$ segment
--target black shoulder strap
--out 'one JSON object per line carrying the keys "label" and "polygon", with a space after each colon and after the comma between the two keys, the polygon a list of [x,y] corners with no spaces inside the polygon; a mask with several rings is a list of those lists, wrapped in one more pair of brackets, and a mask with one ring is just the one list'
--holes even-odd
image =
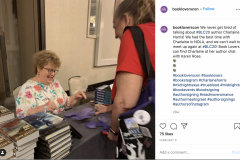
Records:
{"label": "black shoulder strap", "polygon": [[145,42],[144,35],[140,27],[136,26],[130,26],[132,27],[127,26],[126,28],[125,26],[124,32],[129,28],[131,30],[134,42],[139,53],[140,61],[143,69],[148,78],[148,81],[155,79],[155,72],[152,65],[150,61],[150,59],[147,47]]}

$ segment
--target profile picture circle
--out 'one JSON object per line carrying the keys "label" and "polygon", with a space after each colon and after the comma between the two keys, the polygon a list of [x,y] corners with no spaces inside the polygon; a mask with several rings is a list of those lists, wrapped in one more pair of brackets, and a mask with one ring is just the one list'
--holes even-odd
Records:
{"label": "profile picture circle", "polygon": [[6,150],[4,149],[0,149],[0,156],[5,156],[6,154]]}
{"label": "profile picture circle", "polygon": [[165,26],[162,26],[160,30],[161,30],[162,33],[166,33],[168,30],[169,29]]}
{"label": "profile picture circle", "polygon": [[166,13],[168,10],[169,9],[165,6],[162,6],[160,9],[162,13]]}

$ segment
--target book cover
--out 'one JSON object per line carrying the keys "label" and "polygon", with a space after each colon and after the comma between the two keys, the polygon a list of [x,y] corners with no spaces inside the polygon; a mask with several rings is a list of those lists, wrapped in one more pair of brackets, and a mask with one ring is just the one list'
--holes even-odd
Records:
{"label": "book cover", "polygon": [[11,144],[12,143],[13,143],[11,140],[2,133],[0,133],[0,149],[1,149]]}
{"label": "book cover", "polygon": [[64,120],[64,119],[56,115],[50,114],[52,113],[43,112],[39,112],[39,113],[28,116],[24,118],[23,119],[30,124],[38,129],[40,134],[40,137],[44,138],[54,132],[70,124]]}
{"label": "book cover", "polygon": [[0,105],[0,117],[7,116],[5,115],[12,114],[12,112],[6,108]]}
{"label": "book cover", "polygon": [[25,121],[21,119],[17,118],[15,118],[11,120],[4,124],[1,124],[0,127],[0,132],[3,133],[6,137],[10,137],[15,142],[17,142],[22,139],[30,135],[35,132],[38,132],[38,130],[34,127]]}

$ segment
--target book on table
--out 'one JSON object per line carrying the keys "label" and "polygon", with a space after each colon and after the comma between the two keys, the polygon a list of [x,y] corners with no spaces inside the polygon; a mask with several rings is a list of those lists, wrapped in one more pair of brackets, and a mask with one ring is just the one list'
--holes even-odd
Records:
{"label": "book on table", "polygon": [[23,118],[26,122],[30,123],[32,126],[36,127],[39,131],[40,136],[37,143],[37,147],[35,149],[35,155],[41,155],[50,158],[52,158],[61,153],[65,152],[69,146],[70,147],[72,144],[72,138],[70,129],[71,129],[69,124],[67,121],[60,117],[54,114],[46,112],[42,112]]}
{"label": "book on table", "polygon": [[70,154],[70,149],[65,152],[63,152],[63,154],[58,155],[53,159],[62,159],[66,157],[66,156]]}
{"label": "book on table", "polygon": [[28,156],[23,159],[29,159],[27,160],[34,159],[34,154],[32,154]]}
{"label": "book on table", "polygon": [[45,141],[50,139],[55,136],[65,131],[70,130],[70,128],[69,123],[62,118],[56,115],[46,112],[41,112],[39,113],[25,117],[23,119],[30,124],[38,129],[41,139],[45,140]]}
{"label": "book on table", "polygon": [[38,138],[35,139],[30,141],[20,146],[16,146],[15,144],[14,148],[15,150],[20,151],[26,148],[34,143],[37,143],[38,139]]}
{"label": "book on table", "polygon": [[0,132],[4,134],[6,136],[12,139],[15,144],[13,145],[20,146],[26,143],[39,137],[39,133],[38,129],[34,127],[25,121],[19,118],[14,118],[14,119],[7,121],[7,122],[0,125]]}
{"label": "book on table", "polygon": [[12,157],[12,159],[29,159],[27,157],[31,155],[31,156],[34,155],[34,149],[32,149],[30,150],[24,154],[18,157]]}
{"label": "book on table", "polygon": [[66,157],[66,156],[70,154],[71,150],[71,146],[69,147],[68,147],[64,150],[61,152],[60,152],[54,156],[50,157],[46,156],[47,155],[42,154],[39,152],[35,152],[35,157],[39,159],[49,159],[53,160],[58,159],[62,159]]}
{"label": "book on table", "polygon": [[4,160],[8,159],[13,156],[13,150],[6,152],[6,155],[4,156],[0,156],[0,159],[4,159]]}
{"label": "book on table", "polygon": [[5,149],[6,151],[7,152],[14,149],[14,146],[12,140],[7,136],[9,135],[4,135],[4,134],[0,132],[0,149]]}
{"label": "book on table", "polygon": [[13,157],[13,150],[14,148],[13,141],[8,137],[2,133],[0,133],[0,150],[3,149],[6,151],[6,155],[4,156],[0,156],[0,159],[7,159],[11,157],[12,155]]}
{"label": "book on table", "polygon": [[5,122],[14,118],[14,113],[9,110],[3,106],[0,105],[0,124],[5,123]]}
{"label": "book on table", "polygon": [[69,130],[67,131],[66,131],[46,141],[45,141],[40,138],[38,142],[36,143],[39,145],[45,146],[49,148],[53,147],[54,146],[65,139],[71,137],[71,131]]}
{"label": "book on table", "polygon": [[71,136],[64,139],[58,143],[51,147],[44,146],[42,145],[38,145],[38,148],[46,151],[50,153],[52,153],[58,149],[59,148],[68,143],[72,141],[71,137]]}
{"label": "book on table", "polygon": [[112,104],[111,99],[111,90],[110,86],[106,85],[105,85],[98,87],[97,89],[96,87],[95,94],[95,103],[106,105],[110,105]]}
{"label": "book on table", "polygon": [[60,148],[57,148],[54,152],[50,153],[45,150],[44,150],[40,148],[39,147],[35,148],[35,154],[36,152],[38,156],[39,154],[47,157],[49,158],[47,159],[50,159],[54,157],[60,153],[61,153],[67,150],[71,150],[70,149],[72,145],[72,139],[71,141],[61,146],[58,147]]}
{"label": "book on table", "polygon": [[72,135],[74,138],[81,139],[82,137],[82,135],[70,124]]}
{"label": "book on table", "polygon": [[17,158],[21,157],[25,155],[26,155],[26,153],[32,150],[36,147],[36,143],[33,143],[33,144],[29,146],[21,151],[18,151],[14,149],[13,151],[13,155]]}

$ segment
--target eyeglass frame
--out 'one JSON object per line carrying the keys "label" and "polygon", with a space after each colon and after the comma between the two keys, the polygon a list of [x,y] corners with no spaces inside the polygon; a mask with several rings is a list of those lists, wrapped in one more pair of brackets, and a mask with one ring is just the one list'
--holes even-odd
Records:
{"label": "eyeglass frame", "polygon": [[[55,75],[59,72],[59,70],[55,70],[48,68],[44,68],[42,69],[46,69],[50,75],[54,72]],[[57,73],[55,72],[57,71]]]}

